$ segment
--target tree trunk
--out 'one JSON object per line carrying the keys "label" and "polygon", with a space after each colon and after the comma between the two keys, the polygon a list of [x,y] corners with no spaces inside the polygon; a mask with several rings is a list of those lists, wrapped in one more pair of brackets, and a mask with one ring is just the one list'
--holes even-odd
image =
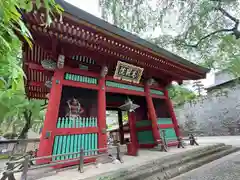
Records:
{"label": "tree trunk", "polygon": [[24,111],[23,113],[25,121],[25,125],[22,130],[18,138],[19,139],[26,139],[27,135],[28,132],[31,127],[31,124],[32,112],[28,110]]}

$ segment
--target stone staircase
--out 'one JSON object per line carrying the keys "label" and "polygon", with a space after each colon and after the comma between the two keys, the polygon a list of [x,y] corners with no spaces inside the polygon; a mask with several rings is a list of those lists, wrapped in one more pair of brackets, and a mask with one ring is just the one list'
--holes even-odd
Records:
{"label": "stone staircase", "polygon": [[173,155],[170,157],[158,159],[148,162],[144,164],[134,166],[130,168],[119,169],[118,171],[113,172],[104,174],[101,176],[91,178],[87,178],[92,180],[96,179],[107,180],[165,180],[170,179],[184,173],[201,166],[215,160],[227,155],[235,152],[239,150],[240,148],[234,147],[230,145],[220,144],[215,145],[207,146],[184,152]]}

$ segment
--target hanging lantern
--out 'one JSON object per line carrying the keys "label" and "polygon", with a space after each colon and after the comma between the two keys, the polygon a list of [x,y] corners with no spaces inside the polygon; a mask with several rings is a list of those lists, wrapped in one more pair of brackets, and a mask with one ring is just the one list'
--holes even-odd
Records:
{"label": "hanging lantern", "polygon": [[52,86],[52,81],[48,80],[45,82],[45,86],[50,89]]}
{"label": "hanging lantern", "polygon": [[118,108],[124,111],[132,112],[136,111],[134,110],[140,107],[140,106],[136,104],[133,103],[131,99],[128,98],[126,102],[125,100],[125,104],[122,105]]}
{"label": "hanging lantern", "polygon": [[57,67],[60,69],[64,68],[65,56],[63,55],[59,55],[58,58]]}
{"label": "hanging lantern", "polygon": [[51,59],[45,59],[41,61],[41,64],[44,69],[52,71],[56,69],[57,65],[55,61]]}
{"label": "hanging lantern", "polygon": [[101,70],[101,74],[100,72],[101,77],[105,77],[107,75],[108,71],[108,67],[107,66],[103,66]]}

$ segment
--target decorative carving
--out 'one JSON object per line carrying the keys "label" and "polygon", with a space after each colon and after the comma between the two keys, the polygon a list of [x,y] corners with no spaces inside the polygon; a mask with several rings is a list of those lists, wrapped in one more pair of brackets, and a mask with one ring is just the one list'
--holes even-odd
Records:
{"label": "decorative carving", "polygon": [[82,109],[80,102],[77,99],[73,97],[73,98],[68,100],[67,102],[68,108],[67,106],[67,111],[66,116],[68,117],[75,118],[80,117],[80,116],[84,111],[83,107]]}
{"label": "decorative carving", "polygon": [[41,64],[44,69],[52,71],[56,69],[57,65],[55,61],[51,59],[45,59],[41,61]]}
{"label": "decorative carving", "polygon": [[151,86],[157,82],[152,78],[151,78],[147,80],[147,84],[150,86]]}
{"label": "decorative carving", "polygon": [[52,86],[52,81],[48,80],[45,82],[45,86],[50,89]]}
{"label": "decorative carving", "polygon": [[100,76],[103,77],[105,77],[107,75],[108,71],[108,67],[107,66],[103,66],[101,70]]}
{"label": "decorative carving", "polygon": [[65,58],[65,56],[63,55],[59,55],[58,58],[57,66],[59,70],[60,69],[64,68]]}

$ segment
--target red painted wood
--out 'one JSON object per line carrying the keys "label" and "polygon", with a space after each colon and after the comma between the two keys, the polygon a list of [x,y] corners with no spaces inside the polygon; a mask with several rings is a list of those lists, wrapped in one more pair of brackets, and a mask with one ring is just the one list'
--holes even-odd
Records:
{"label": "red painted wood", "polygon": [[98,138],[98,148],[106,148],[107,144],[107,135],[105,131],[106,131],[106,95],[105,78],[103,77],[101,78],[100,78],[98,82],[99,82],[98,93],[98,119],[97,119],[99,131]]}
{"label": "red painted wood", "polygon": [[[40,139],[39,150],[37,155],[40,156],[48,156],[52,154],[52,151],[54,139],[56,132],[56,126],[58,118],[58,115],[61,97],[62,91],[62,82],[64,75],[64,71],[62,70],[56,70],[53,77],[53,82],[52,87],[50,93],[49,99],[48,106],[45,118],[44,125],[42,130],[42,134]],[[36,162],[38,163],[45,163],[49,162],[48,158],[47,160],[40,160]],[[51,132],[51,136],[47,139],[46,140],[45,136],[47,132]],[[57,85],[56,80],[59,80],[60,83],[58,84]]]}
{"label": "red painted wood", "polygon": [[128,154],[131,155],[136,156],[138,151],[138,144],[136,130],[136,119],[135,112],[129,112],[128,115],[129,122],[130,136],[130,144],[128,144]]}
{"label": "red painted wood", "polygon": [[174,124],[162,124],[157,126],[161,129],[170,128],[174,128]]}
{"label": "red painted wood", "polygon": [[157,118],[154,105],[152,99],[150,92],[150,88],[148,84],[146,82],[145,87],[145,91],[147,106],[150,119],[152,123],[152,126],[153,136],[156,143],[159,139],[160,141],[160,135],[157,122]]}
{"label": "red painted wood", "polygon": [[[139,144],[139,147],[142,148],[149,148],[147,149],[152,148],[153,148],[157,145],[155,144]],[[169,142],[168,144],[168,148],[169,147],[177,146],[178,145],[178,141],[172,141],[174,142]]]}
{"label": "red painted wood", "polygon": [[157,145],[155,144],[139,144],[140,149],[141,148],[145,148],[150,149],[148,148],[153,148]]}
{"label": "red painted wood", "polygon": [[144,92],[135,91],[126,89],[115,88],[111,87],[106,87],[106,92],[109,92],[122,94],[133,95],[144,96],[145,95]]}
{"label": "red painted wood", "polygon": [[81,88],[91,89],[98,90],[99,88],[99,86],[98,85],[90,84],[79,82],[68,80],[62,80],[63,85],[65,86],[69,86]]}
{"label": "red painted wood", "polygon": [[177,146],[178,145],[178,141],[172,141],[174,142],[169,142],[168,145],[169,147],[173,146]]}
{"label": "red painted wood", "polygon": [[25,62],[25,65],[30,69],[42,72],[46,71],[41,65],[31,62]]}
{"label": "red painted wood", "polygon": [[[136,130],[139,131],[152,131],[152,126],[147,126],[143,127],[137,127]],[[174,128],[174,124],[160,124],[162,125],[158,125],[158,128],[164,129],[167,128]]]}
{"label": "red painted wood", "polygon": [[83,128],[57,128],[55,131],[57,136],[58,135],[64,135],[68,134],[66,135],[77,134],[81,134],[94,133],[98,133],[99,131],[97,127],[87,127]]}
{"label": "red painted wood", "polygon": [[175,132],[177,137],[180,137],[180,132],[177,119],[175,115],[172,103],[168,95],[168,91],[165,89],[164,93],[167,98],[166,101],[171,117],[174,125]]}
{"label": "red painted wood", "polygon": [[32,86],[41,87],[45,87],[44,82],[30,81],[28,82],[28,86]]}

